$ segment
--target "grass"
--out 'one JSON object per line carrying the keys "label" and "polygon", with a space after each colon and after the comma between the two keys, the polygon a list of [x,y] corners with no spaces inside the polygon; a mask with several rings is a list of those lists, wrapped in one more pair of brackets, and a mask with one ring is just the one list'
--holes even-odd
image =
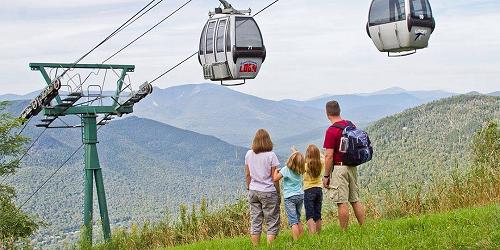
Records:
{"label": "grass", "polygon": [[208,241],[166,249],[190,250],[195,249],[306,249],[500,249],[500,204],[476,208],[463,209],[445,213],[424,215],[391,220],[376,220],[368,222],[365,226],[352,225],[347,232],[342,232],[336,224],[332,223],[326,226],[320,235],[310,236],[306,235],[297,242],[292,242],[289,230],[284,231],[270,247],[265,246],[256,248],[252,247],[248,237],[241,237],[229,239]]}

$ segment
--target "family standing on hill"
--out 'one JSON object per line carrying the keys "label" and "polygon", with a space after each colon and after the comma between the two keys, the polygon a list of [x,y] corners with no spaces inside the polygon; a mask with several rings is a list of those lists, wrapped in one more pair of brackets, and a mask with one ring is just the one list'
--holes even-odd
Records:
{"label": "family standing on hill", "polygon": [[[364,131],[359,130],[349,121],[341,119],[340,105],[335,101],[326,103],[326,114],[332,125],[327,129],[323,148],[327,151],[324,156],[316,145],[309,145],[306,150],[305,156],[294,147],[286,165],[281,168],[278,158],[273,151],[273,145],[269,133],[263,129],[258,130],[254,138],[251,149],[247,153],[245,159],[246,182],[248,191],[248,199],[250,207],[250,230],[251,240],[254,246],[259,245],[264,222],[266,226],[267,242],[271,243],[279,233],[280,225],[280,216],[281,192],[284,199],[284,205],[293,239],[297,240],[304,232],[301,220],[301,213],[304,206],[307,227],[310,234],[320,233],[321,229],[322,218],[321,214],[323,199],[323,190],[337,205],[340,225],[343,230],[347,229],[349,218],[348,203],[352,206],[356,217],[360,225],[364,224],[365,212],[359,197],[356,166],[371,160],[372,150],[368,137]],[[280,186],[280,180],[282,180],[282,192]]]}

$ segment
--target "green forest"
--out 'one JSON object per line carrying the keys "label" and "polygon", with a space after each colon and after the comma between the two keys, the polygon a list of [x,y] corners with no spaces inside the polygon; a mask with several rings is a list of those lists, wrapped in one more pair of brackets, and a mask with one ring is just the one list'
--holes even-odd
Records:
{"label": "green forest", "polygon": [[423,186],[452,178],[453,174],[465,173],[470,167],[471,144],[473,140],[474,133],[481,129],[489,121],[500,121],[500,98],[481,95],[462,95],[436,101],[407,110],[396,115],[384,118],[371,125],[367,129],[375,151],[373,160],[367,164],[359,167],[359,171],[362,185],[372,190],[399,188],[414,185]]}

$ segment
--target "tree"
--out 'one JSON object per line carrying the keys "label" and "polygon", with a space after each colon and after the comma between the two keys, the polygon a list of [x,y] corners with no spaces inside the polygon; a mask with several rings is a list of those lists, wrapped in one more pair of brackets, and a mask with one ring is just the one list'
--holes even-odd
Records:
{"label": "tree", "polygon": [[24,151],[24,147],[29,139],[14,132],[22,126],[22,120],[14,118],[9,114],[1,112],[5,109],[7,102],[0,102],[0,180],[3,182],[0,182],[0,249],[9,248],[13,248],[15,243],[26,239],[34,233],[38,228],[40,223],[24,212],[14,204],[13,200],[16,196],[15,189],[3,183],[5,176],[14,174],[19,167],[20,163],[19,159]]}
{"label": "tree", "polygon": [[497,171],[500,169],[500,129],[496,121],[492,121],[487,123],[485,127],[481,131],[476,134],[474,138],[473,149],[473,164],[483,166],[493,169]]}

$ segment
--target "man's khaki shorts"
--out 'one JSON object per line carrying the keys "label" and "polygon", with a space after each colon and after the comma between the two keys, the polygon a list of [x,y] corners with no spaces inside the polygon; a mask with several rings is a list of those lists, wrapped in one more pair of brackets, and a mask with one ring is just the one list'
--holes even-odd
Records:
{"label": "man's khaki shorts", "polygon": [[334,166],[334,169],[331,175],[330,185],[329,196],[334,202],[338,204],[340,203],[357,202],[360,200],[359,195],[358,181],[357,174],[357,167],[341,166]]}

